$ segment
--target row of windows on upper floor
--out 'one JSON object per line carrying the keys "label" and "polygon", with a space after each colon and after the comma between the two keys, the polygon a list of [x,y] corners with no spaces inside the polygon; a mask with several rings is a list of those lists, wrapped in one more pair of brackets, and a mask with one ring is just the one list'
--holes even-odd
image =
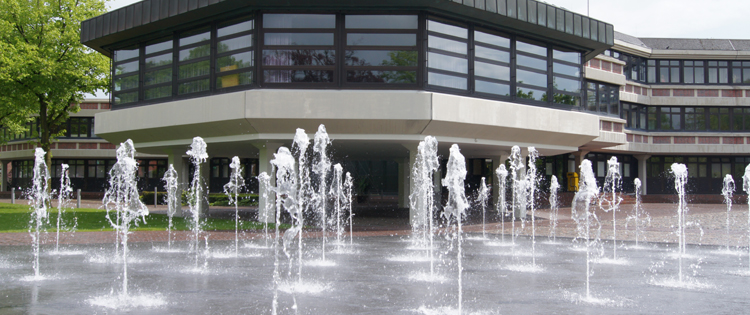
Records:
{"label": "row of windows on upper floor", "polygon": [[649,59],[612,50],[608,50],[603,54],[625,61],[624,74],[628,80],[651,84],[685,84],[708,85],[713,84],[750,85],[750,60],[744,61],[698,60],[681,60]]}
{"label": "row of windows on upper floor", "polygon": [[750,132],[750,107],[710,107],[688,106],[683,107],[651,106],[622,102],[621,118],[625,119],[627,128],[639,130],[654,131],[723,132]]}
{"label": "row of windows on upper floor", "polygon": [[[64,126],[65,131],[61,138],[97,138],[95,131],[94,117],[70,117]],[[7,128],[2,128],[2,138],[6,141],[38,139],[41,131],[39,126],[38,117],[27,122],[25,127],[26,131],[18,134],[11,133]]]}
{"label": "row of windows on upper floor", "polygon": [[422,15],[291,14],[257,13],[251,16],[233,20],[222,19],[203,27],[175,33],[167,38],[114,50],[112,90],[114,105],[160,102],[250,88],[334,88],[423,89],[495,99],[516,100],[538,104],[581,105],[581,52],[473,25]]}

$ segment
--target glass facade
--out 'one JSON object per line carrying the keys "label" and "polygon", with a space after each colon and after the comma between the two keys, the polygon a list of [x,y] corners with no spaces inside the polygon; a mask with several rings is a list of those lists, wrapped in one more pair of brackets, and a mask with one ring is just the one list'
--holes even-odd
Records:
{"label": "glass facade", "polygon": [[627,120],[626,127],[630,129],[653,131],[677,131],[700,132],[704,131],[715,132],[750,132],[750,107],[683,107],[661,106],[651,106],[622,102],[621,118]]}
{"label": "glass facade", "polygon": [[[240,89],[269,88],[419,89],[492,99],[513,100],[537,105],[578,107],[582,99],[582,52],[493,29],[484,28],[471,23],[421,15],[416,12],[400,14],[290,13],[257,13],[253,15],[210,23],[174,33],[169,37],[115,50],[113,60],[113,108],[196,97]],[[524,10],[514,11],[529,20],[544,24],[547,13],[523,5]],[[552,20],[562,23],[563,30],[574,29],[573,19],[568,23],[563,16],[556,19],[557,11],[553,9]]]}
{"label": "glass facade", "polygon": [[649,59],[615,51],[608,51],[604,54],[619,59],[625,62],[624,73],[628,80],[651,84],[676,84],[699,85],[723,84],[744,85],[750,84],[750,61],[727,61],[705,60],[665,60]]}

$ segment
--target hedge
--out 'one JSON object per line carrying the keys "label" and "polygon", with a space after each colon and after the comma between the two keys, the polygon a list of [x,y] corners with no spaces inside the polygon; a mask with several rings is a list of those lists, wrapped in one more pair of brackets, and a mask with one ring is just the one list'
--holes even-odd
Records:
{"label": "hedge", "polygon": [[[209,205],[214,206],[228,206],[230,205],[228,196],[222,193],[210,193],[208,196]],[[239,206],[258,206],[258,194],[238,194],[238,200]],[[143,191],[140,198],[142,202],[148,205],[153,205],[154,199],[154,191]],[[158,196],[158,204],[162,205],[166,205],[167,192],[157,192]],[[183,191],[182,198],[182,204],[187,206],[187,193]]]}

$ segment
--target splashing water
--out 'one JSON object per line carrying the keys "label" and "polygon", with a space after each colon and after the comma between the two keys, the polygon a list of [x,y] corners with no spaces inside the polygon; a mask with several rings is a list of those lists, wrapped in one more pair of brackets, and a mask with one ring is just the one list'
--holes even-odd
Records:
{"label": "splashing water", "polygon": [[[269,198],[271,195],[274,188],[271,184],[271,179],[267,172],[263,172],[258,175],[259,187],[262,193],[259,197],[263,202],[259,202],[259,205],[264,205],[266,209],[259,209],[259,213],[264,215],[263,221],[268,222],[267,217],[270,212],[272,207],[276,208],[275,225],[275,238],[273,239],[274,259],[274,269],[272,277],[274,291],[272,303],[272,314],[276,315],[278,306],[278,293],[281,282],[279,268],[279,249],[278,242],[280,238],[279,223],[280,211],[280,207],[271,204]],[[264,226],[264,233],[267,234],[267,222]],[[266,243],[267,245],[268,238],[266,234]]]}
{"label": "splashing water", "polygon": [[314,174],[318,175],[318,193],[315,197],[318,215],[320,216],[320,220],[322,231],[322,260],[325,260],[326,248],[325,250],[327,239],[326,235],[327,229],[327,217],[326,208],[327,204],[326,193],[326,185],[327,175],[331,167],[331,163],[327,155],[327,148],[331,141],[324,125],[320,125],[314,137],[314,141],[313,150],[317,158],[312,168]]}
{"label": "splashing water", "polygon": [[526,181],[528,201],[527,202],[531,210],[532,236],[532,266],[536,266],[535,243],[536,243],[535,238],[535,195],[538,184],[538,176],[536,166],[536,160],[539,155],[535,147],[528,147],[528,167],[526,177]]}
{"label": "splashing water", "polygon": [[434,264],[433,259],[434,251],[433,247],[434,239],[434,192],[433,175],[437,170],[439,166],[439,162],[437,153],[438,145],[437,139],[431,136],[426,136],[424,140],[419,143],[415,162],[412,169],[412,176],[414,183],[414,188],[410,195],[410,208],[415,210],[415,216],[412,227],[414,245],[419,248],[426,248],[430,261],[430,275],[434,275]]}
{"label": "splashing water", "polygon": [[61,166],[60,187],[57,194],[58,196],[58,210],[57,214],[56,235],[56,247],[55,252],[59,252],[59,245],[62,215],[69,202],[72,191],[70,180],[68,173],[69,165],[67,164],[62,164]]}
{"label": "splashing water", "polygon": [[512,185],[512,206],[511,210],[512,214],[512,242],[514,246],[517,235],[515,225],[516,218],[520,216],[522,220],[522,225],[525,221],[526,199],[524,192],[525,188],[525,181],[519,178],[520,175],[525,167],[523,158],[521,155],[520,147],[514,145],[511,150],[510,163],[510,170]]}
{"label": "splashing water", "polygon": [[297,128],[292,147],[293,152],[296,152],[298,156],[297,160],[298,168],[298,182],[299,186],[297,192],[297,213],[293,217],[300,228],[298,239],[297,255],[298,259],[298,270],[299,280],[301,283],[303,248],[302,228],[304,225],[304,213],[309,208],[313,193],[310,177],[310,168],[308,164],[307,152],[310,142],[309,138],[303,129]]}
{"label": "splashing water", "polygon": [[453,144],[450,149],[450,155],[446,167],[446,176],[442,181],[442,185],[448,188],[448,200],[444,208],[443,215],[449,223],[454,219],[456,222],[456,230],[453,238],[456,242],[458,251],[457,255],[458,269],[458,314],[462,313],[462,222],[466,209],[470,206],[465,194],[464,182],[467,173],[465,163],[465,158],[460,152],[458,145]]}
{"label": "splashing water", "polygon": [[330,190],[330,194],[334,197],[335,218],[336,226],[336,239],[338,245],[342,244],[343,228],[342,220],[343,220],[342,212],[343,186],[343,167],[338,163],[334,165],[334,169],[333,182]]}
{"label": "splashing water", "polygon": [[271,211],[272,206],[269,200],[271,193],[272,187],[270,181],[270,176],[265,172],[263,172],[257,176],[259,184],[259,190],[261,193],[259,196],[259,205],[265,206],[265,209],[259,209],[259,220],[264,221],[263,229],[265,244],[266,247],[268,247],[268,242],[269,238],[268,233],[268,215]]}
{"label": "splashing water", "polygon": [[239,225],[238,196],[240,192],[244,190],[245,186],[245,182],[242,176],[242,166],[238,156],[234,156],[229,166],[231,170],[230,179],[228,183],[224,185],[224,193],[229,197],[229,204],[235,206],[235,256],[238,256],[239,241],[238,239]]}
{"label": "splashing water", "polygon": [[606,212],[612,212],[613,224],[613,259],[617,260],[617,231],[616,212],[619,211],[619,206],[622,200],[622,199],[617,192],[621,187],[620,163],[618,162],[616,157],[612,156],[607,162],[608,168],[604,184],[602,188],[603,192],[603,196],[599,200],[599,207]]}
{"label": "splashing water", "polygon": [[635,246],[638,247],[641,236],[640,230],[642,226],[650,224],[650,217],[648,213],[644,212],[641,204],[641,189],[642,185],[640,179],[636,178],[634,181],[635,190],[634,194],[636,199],[635,204],[633,208],[633,214],[627,218],[626,225],[631,221],[633,221],[635,225]]}
{"label": "splashing water", "polygon": [[[743,176],[743,189],[749,196],[750,194],[750,164],[746,167],[745,172]],[[747,204],[748,202],[748,241],[750,244],[750,198],[746,198],[748,199]],[[750,250],[750,245],[748,248],[749,252]],[[750,260],[750,256],[749,254],[749,258]],[[748,265],[750,266],[750,262]]]}
{"label": "splashing water", "polygon": [[558,221],[558,212],[559,208],[558,201],[558,192],[560,188],[556,175],[551,175],[550,194],[549,200],[550,206],[550,234],[549,236],[554,243],[556,240],[556,229]]}
{"label": "splashing water", "polygon": [[683,257],[686,253],[686,237],[685,233],[687,208],[685,186],[687,184],[688,170],[685,164],[677,163],[673,163],[671,166],[671,172],[674,177],[674,182],[675,188],[678,193],[678,231],[677,233],[679,241],[679,248],[678,252],[679,260],[679,281],[683,282],[682,262]]}
{"label": "splashing water", "polygon": [[501,222],[501,239],[504,244],[504,224],[506,212],[506,187],[508,172],[504,164],[500,164],[495,171],[498,181],[498,200],[496,206],[497,211],[500,216]]}
{"label": "splashing water", "polygon": [[[735,182],[730,174],[726,174],[724,179],[721,193],[724,198],[724,201],[727,207],[726,226],[726,230],[727,240],[729,240],[730,218],[730,213],[732,206],[732,197],[735,190]],[[729,252],[729,242],[727,242],[727,246],[726,248]]]}
{"label": "splashing water", "polygon": [[[591,256],[594,247],[598,244],[601,225],[595,213],[591,208],[592,202],[598,197],[599,191],[590,161],[588,160],[583,160],[580,166],[581,180],[579,186],[579,190],[575,195],[571,206],[572,216],[577,224],[577,235],[576,240],[582,238],[586,245],[586,299],[591,298],[590,292]],[[592,240],[591,229],[592,225],[596,226],[596,235]]]}
{"label": "splashing water", "polygon": [[[128,296],[128,256],[128,236],[131,225],[138,226],[139,219],[145,223],[145,216],[149,213],[148,209],[140,200],[137,185],[136,176],[138,168],[138,164],[135,158],[135,149],[132,141],[129,139],[120,145],[116,152],[117,157],[117,161],[109,173],[109,187],[105,193],[103,200],[104,207],[107,211],[106,217],[116,232],[122,245],[123,279],[121,295]],[[117,213],[113,221],[111,213]]]}
{"label": "splashing water", "polygon": [[486,239],[486,227],[485,229],[486,221],[486,207],[487,201],[489,197],[489,190],[485,182],[485,177],[482,177],[480,181],[480,186],[477,197],[476,202],[481,206],[482,216],[482,235],[483,239]]}
{"label": "splashing water", "polygon": [[192,217],[190,221],[192,234],[191,244],[192,248],[195,253],[195,268],[198,269],[198,264],[200,251],[198,250],[200,237],[203,232],[202,227],[203,223],[200,216],[205,215],[203,207],[205,198],[204,190],[204,184],[201,177],[201,166],[208,158],[207,149],[207,145],[201,137],[194,137],[190,150],[186,152],[194,166],[194,174],[188,194],[188,204]]}
{"label": "splashing water", "polygon": [[50,197],[48,191],[48,183],[50,178],[49,171],[45,162],[45,151],[40,148],[36,148],[32,187],[28,194],[31,213],[31,219],[29,227],[29,232],[32,238],[32,250],[34,255],[33,268],[35,278],[40,278],[40,272],[39,257],[40,251],[40,235],[43,230],[45,221],[48,222],[48,208],[50,204]]}
{"label": "splashing water", "polygon": [[352,195],[353,187],[353,179],[350,172],[346,172],[344,185],[344,189],[345,203],[347,208],[349,212],[349,218],[348,216],[349,223],[349,227],[350,245],[353,245],[353,214],[352,201],[353,193]]}
{"label": "splashing water", "polygon": [[173,164],[170,164],[168,169],[163,176],[162,180],[165,184],[164,186],[167,193],[167,206],[168,224],[167,228],[168,234],[168,248],[171,248],[172,240],[172,236],[173,218],[177,210],[181,203],[179,193],[178,175],[176,170],[174,168]]}

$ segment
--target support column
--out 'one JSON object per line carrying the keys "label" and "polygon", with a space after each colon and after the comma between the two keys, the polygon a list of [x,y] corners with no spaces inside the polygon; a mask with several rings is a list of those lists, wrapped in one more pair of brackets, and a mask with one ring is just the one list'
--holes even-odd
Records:
{"label": "support column", "polygon": [[[258,172],[259,174],[265,172],[270,176],[270,184],[275,187],[275,179],[276,181],[275,173],[270,162],[274,159],[274,155],[282,145],[281,143],[264,142],[252,143],[252,145],[259,149],[258,159],[259,157]],[[258,213],[258,222],[273,223],[276,221],[275,214],[275,209],[272,207],[275,202],[275,193],[271,191],[267,193],[268,199],[259,198]],[[259,186],[259,196],[263,196],[265,192],[261,186]],[[272,203],[269,206],[268,203]]]}
{"label": "support column", "polygon": [[418,143],[412,144],[402,144],[408,151],[408,156],[397,160],[399,171],[398,169],[399,197],[399,208],[409,208],[409,212],[410,224],[414,224],[418,218],[418,214],[416,213],[416,209],[412,209],[410,206],[410,195],[415,184],[412,179],[411,172],[418,153]]}
{"label": "support column", "polygon": [[[168,154],[168,164],[172,165],[177,173],[178,178],[177,195],[180,196],[178,200],[181,200],[182,193],[188,182],[187,176],[188,170],[186,166],[185,160],[182,156],[183,152],[175,152],[174,150]],[[178,202],[176,211],[175,216],[185,217],[180,202]]]}
{"label": "support column", "polygon": [[577,151],[570,154],[574,155],[575,159],[575,167],[573,171],[574,172],[578,173],[580,176],[580,166],[585,157],[591,151]]}
{"label": "support column", "polygon": [[499,191],[500,183],[497,182],[497,176],[495,172],[500,165],[504,165],[507,160],[510,156],[510,152],[506,151],[502,151],[497,154],[491,157],[492,163],[492,177],[493,175],[492,182],[494,183],[492,189],[492,203],[491,207],[494,208],[497,204],[499,197]]}
{"label": "support column", "polygon": [[652,155],[634,155],[638,162],[638,177],[641,182],[641,195],[647,195],[647,161]]}
{"label": "support column", "polygon": [[8,171],[9,173],[8,167],[9,161],[4,160],[0,160],[0,191],[7,191],[9,190],[8,183]]}

